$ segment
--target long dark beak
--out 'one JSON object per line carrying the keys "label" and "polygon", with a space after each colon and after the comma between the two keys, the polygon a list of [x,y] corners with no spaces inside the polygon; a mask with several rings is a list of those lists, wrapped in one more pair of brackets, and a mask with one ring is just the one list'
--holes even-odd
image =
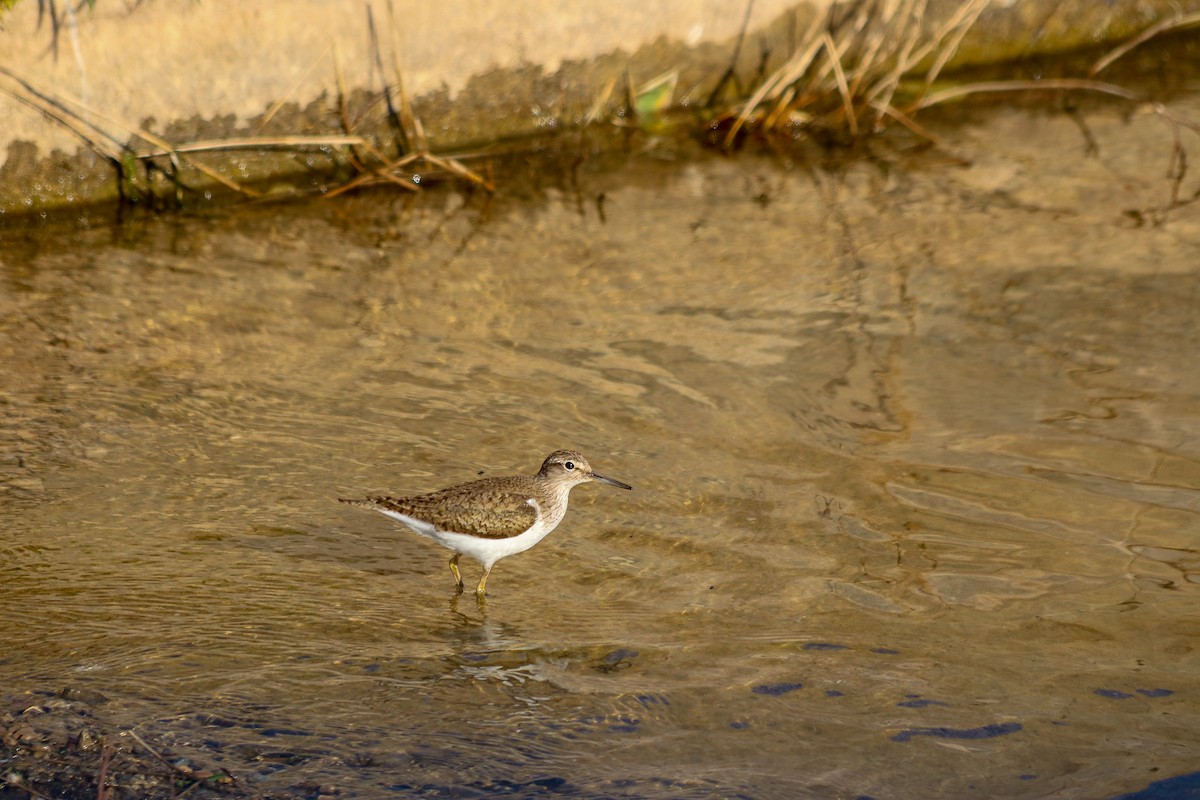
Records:
{"label": "long dark beak", "polygon": [[631,490],[632,486],[617,480],[598,474],[593,471],[591,475],[593,480],[619,488]]}

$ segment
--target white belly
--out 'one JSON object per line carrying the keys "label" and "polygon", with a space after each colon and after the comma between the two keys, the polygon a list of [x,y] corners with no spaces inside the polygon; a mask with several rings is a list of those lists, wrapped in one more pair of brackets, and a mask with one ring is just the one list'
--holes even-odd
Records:
{"label": "white belly", "polygon": [[[534,546],[553,530],[555,526],[545,526],[540,513],[534,525],[518,536],[499,539],[490,539],[441,530],[428,523],[391,510],[377,509],[381,513],[403,523],[413,531],[437,542],[447,548],[477,560],[487,569],[500,559],[526,550]],[[530,500],[530,504],[540,511],[536,501]]]}

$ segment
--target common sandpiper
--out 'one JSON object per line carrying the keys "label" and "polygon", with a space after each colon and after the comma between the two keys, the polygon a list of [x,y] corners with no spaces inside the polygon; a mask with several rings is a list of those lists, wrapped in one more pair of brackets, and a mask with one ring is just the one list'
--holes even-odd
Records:
{"label": "common sandpiper", "polygon": [[406,497],[370,496],[364,499],[338,499],[343,503],[372,509],[403,523],[412,530],[455,552],[448,562],[456,583],[456,592],[461,594],[464,585],[457,563],[463,554],[480,561],[484,570],[476,590],[477,602],[484,603],[486,582],[495,561],[533,547],[557,527],[566,513],[570,490],[578,484],[594,481],[629,490],[630,485],[595,472],[584,456],[573,450],[557,450],[547,457],[536,475],[492,477],[461,484],[427,494]]}

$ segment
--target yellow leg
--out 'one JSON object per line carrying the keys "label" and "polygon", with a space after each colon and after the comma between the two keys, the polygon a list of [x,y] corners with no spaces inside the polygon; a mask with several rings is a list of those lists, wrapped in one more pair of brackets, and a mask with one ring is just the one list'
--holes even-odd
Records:
{"label": "yellow leg", "polygon": [[485,567],[484,571],[476,590],[477,601],[481,603],[484,602],[485,596],[485,585],[491,569],[490,567]]}
{"label": "yellow leg", "polygon": [[456,582],[456,594],[460,594],[463,592],[464,586],[462,578],[458,566],[458,562],[461,555],[460,553],[455,553],[449,561],[449,566]]}

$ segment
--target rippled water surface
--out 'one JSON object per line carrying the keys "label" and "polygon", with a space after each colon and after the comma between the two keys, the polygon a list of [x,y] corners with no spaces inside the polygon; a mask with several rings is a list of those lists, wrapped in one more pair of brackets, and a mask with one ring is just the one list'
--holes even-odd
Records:
{"label": "rippled water surface", "polygon": [[[1157,120],[1103,113],[1090,122],[1096,155],[1070,119],[1006,113],[955,134],[973,163],[875,161],[824,169],[797,159],[643,152],[614,167],[588,162],[568,181],[545,175],[488,203],[440,189],[415,199],[384,195],[5,234],[0,254],[2,683],[10,693],[79,687],[108,697],[95,713],[198,762],[223,766],[265,792],[334,783],[344,796],[550,794],[596,797],[1090,797],[1118,795],[1196,769],[1200,743],[1200,217],[1194,204],[1165,209],[1170,136]],[[446,551],[336,496],[416,493],[485,475],[533,472],[550,450],[579,448],[600,471],[635,485],[633,493],[593,484],[575,489],[566,522],[537,548],[496,565],[485,609],[453,595]]]}

